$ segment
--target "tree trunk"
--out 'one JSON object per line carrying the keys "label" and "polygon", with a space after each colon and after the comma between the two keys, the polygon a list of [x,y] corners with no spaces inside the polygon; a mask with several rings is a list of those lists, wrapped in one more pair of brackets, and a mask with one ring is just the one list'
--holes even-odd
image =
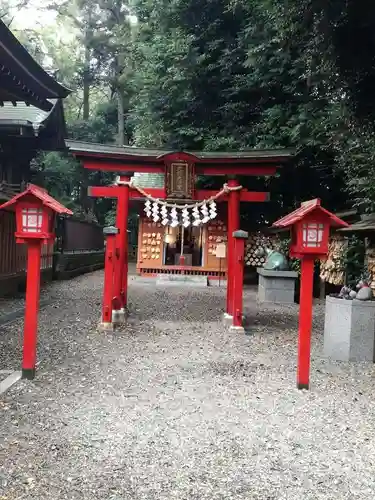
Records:
{"label": "tree trunk", "polygon": [[88,120],[90,111],[89,101],[90,85],[90,52],[88,47],[86,45],[85,50],[84,70],[83,81],[83,120]]}
{"label": "tree trunk", "polygon": [[117,141],[119,146],[121,146],[128,143],[127,138],[125,138],[124,119],[124,97],[121,91],[122,90],[117,89],[118,114],[118,139]]}

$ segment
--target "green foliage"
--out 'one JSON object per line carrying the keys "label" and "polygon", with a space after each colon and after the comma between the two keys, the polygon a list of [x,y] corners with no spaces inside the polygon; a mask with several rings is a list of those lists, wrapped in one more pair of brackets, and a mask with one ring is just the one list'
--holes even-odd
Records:
{"label": "green foliage", "polygon": [[[59,12],[59,21],[73,36],[64,42],[45,28],[27,41],[39,59],[41,47],[59,70],[59,78],[75,91],[66,106],[70,137],[104,143],[115,142],[174,149],[232,151],[250,148],[293,148],[296,152],[294,161],[281,169],[279,175],[271,179],[243,178],[240,182],[251,190],[271,190],[272,203],[247,205],[242,217],[248,225],[256,223],[268,225],[282,213],[290,211],[303,200],[319,196],[327,208],[337,210],[355,204],[363,211],[375,211],[375,141],[373,131],[375,113],[373,49],[374,44],[375,8],[361,0],[340,1],[294,0],[283,2],[271,0],[132,0],[131,4],[122,0],[57,0],[51,7]],[[87,183],[109,182],[112,177],[84,172],[66,159],[46,156],[41,161],[41,169],[62,196],[69,196],[86,212],[93,210],[103,219],[108,206],[87,200],[84,194]],[[217,179],[200,179],[203,185],[216,186]],[[129,13],[137,14],[138,24],[130,23]],[[68,184],[61,174],[63,170],[70,179]]]}
{"label": "green foliage", "polygon": [[347,249],[346,254],[344,257],[344,264],[346,271],[346,284],[354,287],[362,277],[364,273],[365,265],[365,246],[364,241],[355,236],[351,236],[349,240]]}

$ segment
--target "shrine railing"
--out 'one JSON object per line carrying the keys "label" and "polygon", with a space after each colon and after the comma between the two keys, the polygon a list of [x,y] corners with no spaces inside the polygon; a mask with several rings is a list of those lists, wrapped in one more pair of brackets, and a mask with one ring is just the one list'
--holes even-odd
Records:
{"label": "shrine railing", "polygon": [[213,278],[226,278],[226,271],[221,271],[198,268],[193,266],[164,266],[159,268],[150,266],[151,267],[143,267],[143,266],[139,268],[139,272],[143,275],[152,276],[156,276],[161,274],[178,275],[203,276],[207,276]]}

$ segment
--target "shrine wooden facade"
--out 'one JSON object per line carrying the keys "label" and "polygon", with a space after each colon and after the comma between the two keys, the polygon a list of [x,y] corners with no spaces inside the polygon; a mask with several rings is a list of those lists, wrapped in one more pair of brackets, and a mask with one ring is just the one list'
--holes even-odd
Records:
{"label": "shrine wooden facade", "polygon": [[[212,279],[223,278],[227,275],[227,253],[226,248],[228,239],[227,212],[222,209],[222,215],[216,219],[202,226],[185,228],[179,227],[173,228],[165,227],[159,222],[155,222],[142,215],[139,224],[137,262],[137,270],[141,275],[150,276],[155,276],[159,274],[185,274],[207,276]],[[180,264],[181,248],[181,243],[184,257],[184,265]],[[181,235],[184,230],[184,245]],[[221,250],[224,245],[224,251],[216,253]]]}

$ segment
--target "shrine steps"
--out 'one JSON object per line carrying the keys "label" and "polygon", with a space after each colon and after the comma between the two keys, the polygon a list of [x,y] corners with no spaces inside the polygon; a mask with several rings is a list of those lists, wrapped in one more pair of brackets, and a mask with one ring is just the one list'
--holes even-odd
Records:
{"label": "shrine steps", "polygon": [[131,280],[137,283],[152,284],[157,286],[161,286],[170,287],[170,286],[191,287],[201,288],[211,286],[215,286],[226,287],[226,279],[221,280],[215,279],[211,279],[206,276],[176,275],[160,274],[156,276],[133,276]]}
{"label": "shrine steps", "polygon": [[161,274],[157,276],[156,285],[173,286],[179,286],[183,285],[187,286],[204,287],[208,287],[208,280],[207,276],[176,275]]}

